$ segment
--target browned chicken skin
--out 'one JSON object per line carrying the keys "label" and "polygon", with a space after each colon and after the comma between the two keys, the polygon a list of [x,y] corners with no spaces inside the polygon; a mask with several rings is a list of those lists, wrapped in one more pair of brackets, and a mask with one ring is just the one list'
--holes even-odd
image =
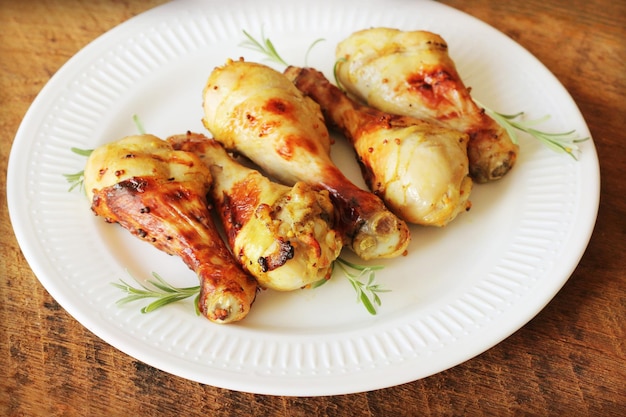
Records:
{"label": "browned chicken skin", "polygon": [[300,180],[328,191],[338,214],[337,228],[342,234],[345,244],[363,259],[367,259],[398,256],[405,251],[410,239],[410,233],[406,224],[387,209],[382,201],[371,193],[356,186],[335,166],[330,157],[330,138],[318,105],[304,95],[282,74],[264,65],[242,61],[229,61],[226,65],[216,68],[210,76],[204,91],[204,124],[214,137],[228,149],[246,156],[269,174],[286,184],[293,185]]}
{"label": "browned chicken skin", "polygon": [[151,135],[128,137],[95,149],[89,157],[85,170],[85,186],[94,212],[110,223],[118,223],[132,234],[169,254],[180,256],[186,265],[198,275],[201,287],[199,306],[201,313],[215,323],[228,323],[243,319],[248,313],[255,298],[257,287],[256,281],[239,267],[220,236],[211,218],[206,199],[211,180],[209,171],[198,157],[188,152],[174,151],[169,144]]}
{"label": "browned chicken skin", "polygon": [[518,147],[503,128],[486,114],[484,110],[475,103],[457,71],[454,63],[448,53],[448,45],[441,36],[425,31],[403,31],[387,28],[372,28],[356,32],[338,44],[336,52],[337,64],[337,77],[342,86],[351,94],[372,106],[388,113],[412,116],[435,122],[469,134],[468,152],[471,176],[477,182],[486,182],[499,179],[512,168],[516,160]]}
{"label": "browned chicken skin", "polygon": [[302,181],[291,187],[271,181],[256,170],[245,166],[234,159],[227,153],[220,143],[203,135],[189,132],[184,135],[173,136],[167,139],[174,147],[198,155],[210,170],[214,181],[210,191],[211,197],[222,223],[233,252],[243,267],[251,273],[262,287],[282,291],[296,290],[321,280],[330,278],[333,262],[339,255],[342,248],[342,238],[332,227],[334,223],[334,209],[326,190],[317,190]]}
{"label": "browned chicken skin", "polygon": [[432,123],[406,116],[392,115],[357,103],[349,98],[338,88],[330,83],[321,72],[311,68],[288,67],[285,71],[286,76],[305,94],[314,99],[321,107],[328,123],[340,129],[351,142],[357,154],[364,178],[370,189],[382,198],[395,213],[406,221],[423,225],[444,226],[454,219],[459,213],[467,210],[470,205],[468,198],[472,187],[472,182],[468,175],[467,135]]}

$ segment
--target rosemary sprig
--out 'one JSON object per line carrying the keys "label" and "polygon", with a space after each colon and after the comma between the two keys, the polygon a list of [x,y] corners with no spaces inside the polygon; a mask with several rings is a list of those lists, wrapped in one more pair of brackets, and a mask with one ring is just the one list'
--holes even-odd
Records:
{"label": "rosemary sprig", "polygon": [[[140,300],[155,299],[141,309],[141,313],[148,313],[172,303],[181,301],[195,295],[194,303],[196,314],[200,314],[198,308],[198,301],[200,286],[184,287],[174,287],[153,271],[154,280],[148,280],[149,286],[139,283],[140,288],[134,287],[122,280],[118,283],[110,283],[127,294],[115,303],[120,306]],[[362,303],[371,315],[377,315],[375,304],[381,306],[381,301],[379,293],[391,291],[381,288],[379,284],[375,284],[375,271],[384,268],[380,266],[365,266],[354,264],[339,257],[332,266],[339,265],[357,294],[357,301]],[[316,288],[324,284],[327,280],[323,279],[312,284],[310,288]],[[366,283],[360,279],[367,276]]]}
{"label": "rosemary sprig", "polygon": [[[375,304],[380,307],[382,303],[379,294],[385,292],[390,292],[391,290],[381,288],[380,284],[375,284],[375,271],[381,270],[384,266],[368,266],[358,265],[338,257],[332,267],[338,265],[356,292],[357,298],[357,303],[361,302],[369,313],[373,315],[377,315]],[[367,282],[361,279],[367,276]]]}
{"label": "rosemary sprig", "polygon": [[132,302],[147,299],[156,299],[141,309],[141,313],[148,313],[172,303],[183,300],[195,295],[195,302],[196,314],[199,314],[198,305],[198,299],[200,292],[200,286],[185,287],[181,288],[173,286],[167,282],[157,273],[153,272],[154,280],[147,280],[151,287],[144,285],[140,283],[141,288],[137,288],[120,279],[120,283],[112,283],[112,285],[124,291],[127,295],[116,302],[119,306]]}
{"label": "rosemary sprig", "polygon": [[564,132],[552,133],[541,130],[534,127],[548,120],[551,115],[546,115],[538,119],[532,120],[519,120],[525,113],[521,112],[514,114],[504,114],[494,111],[483,105],[477,102],[480,106],[484,108],[486,113],[500,124],[507,132],[514,143],[518,144],[519,141],[517,131],[526,133],[538,140],[554,151],[566,153],[577,160],[577,155],[580,151],[578,144],[589,139],[589,137],[581,138],[577,135],[575,130]]}
{"label": "rosemary sprig", "polygon": [[319,43],[325,41],[325,39],[323,38],[319,38],[314,41],[311,44],[307,50],[305,56],[304,63],[305,67],[308,66],[308,57],[313,48]]}
{"label": "rosemary sprig", "polygon": [[[280,56],[271,40],[265,37],[263,30],[261,32],[261,40],[256,39],[245,30],[243,32],[247,39],[239,45],[241,46],[265,55],[267,60],[284,66],[289,66],[289,64]],[[319,43],[326,40],[323,38],[319,38],[313,41],[306,51],[304,61],[306,67],[308,64],[308,57],[312,49]]]}
{"label": "rosemary sprig", "polygon": [[[77,187],[81,190],[83,189],[84,177],[84,169],[75,173],[69,174],[62,174],[70,184],[70,188],[68,189],[69,193]],[[81,156],[88,157],[93,151],[93,149],[83,149],[72,147],[71,150],[74,153]]]}
{"label": "rosemary sprig", "polygon": [[71,147],[70,150],[74,153],[81,156],[88,157],[90,156],[93,151],[93,149],[82,149],[74,147]]}
{"label": "rosemary sprig", "polygon": [[84,171],[80,171],[72,174],[63,174],[70,186],[68,190],[70,192],[74,190],[77,187],[82,190],[83,186],[84,178]]}
{"label": "rosemary sprig", "polygon": [[244,35],[246,36],[247,40],[241,43],[240,46],[259,52],[267,57],[267,59],[274,62],[286,66],[290,65],[278,54],[273,44],[270,40],[266,38],[262,29],[261,36],[261,41],[258,41],[247,32],[248,31],[243,30]]}

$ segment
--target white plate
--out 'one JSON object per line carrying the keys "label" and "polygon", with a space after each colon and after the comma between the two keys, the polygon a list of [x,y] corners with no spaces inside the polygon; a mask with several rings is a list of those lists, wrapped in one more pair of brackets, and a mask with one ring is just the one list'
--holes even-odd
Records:
{"label": "white plate", "polygon": [[[162,137],[188,130],[202,131],[201,91],[211,70],[230,57],[259,61],[264,57],[240,46],[244,29],[258,38],[263,30],[288,62],[303,66],[307,48],[316,38],[326,38],[311,51],[307,62],[331,75],[336,43],[355,30],[375,26],[430,30],[445,36],[460,73],[479,101],[504,113],[526,111],[531,118],[552,114],[545,130],[577,130],[582,137],[590,134],[573,100],[549,71],[512,40],[476,19],[435,2],[328,0],[311,2],[257,0],[251,1],[176,1],[147,12],[106,33],[78,53],[46,85],[24,118],[11,151],[7,185],[11,219],[23,252],[38,279],[62,307],[96,335],[127,354],[153,366],[188,379],[220,387],[263,394],[314,396],[360,392],[408,382],[448,369],[492,347],[528,322],[560,289],[579,262],[592,232],[599,202],[599,168],[593,141],[583,143],[580,161],[553,152],[529,138],[523,138],[518,165],[503,181],[475,187],[472,210],[444,229],[415,228],[408,257],[382,262],[387,267],[376,276],[391,292],[382,294],[383,304],[376,316],[369,315],[357,302],[348,281],[338,276],[320,289],[284,294],[262,292],[245,322],[220,327],[195,314],[190,300],[142,315],[137,304],[115,306],[122,293],[109,283],[132,276],[145,281],[154,270],[176,285],[195,285],[197,279],[177,258],[166,256],[92,214],[85,197],[76,191],[70,193],[63,174],[81,171],[85,159],[70,152],[70,147],[88,149],[137,131],[131,116],[137,112],[147,130]],[[352,153],[339,137],[332,155],[349,176],[362,185]]]}

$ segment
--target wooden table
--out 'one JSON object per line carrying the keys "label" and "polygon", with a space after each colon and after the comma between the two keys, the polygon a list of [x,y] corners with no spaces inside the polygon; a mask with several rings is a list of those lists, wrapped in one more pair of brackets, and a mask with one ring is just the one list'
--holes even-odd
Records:
{"label": "wooden table", "polygon": [[[623,178],[626,149],[626,3],[612,0],[578,0],[476,1],[447,0],[443,1],[493,25],[533,53],[556,75],[577,101],[594,137],[602,170],[601,204],[596,229],[583,259],[563,289],[536,318],[500,344],[466,363],[428,378],[392,388],[359,394],[313,398],[276,397],[235,392],[181,379],[147,366],[106,344],[69,316],[39,284],[26,262],[13,235],[7,212],[5,181],[0,181],[0,230],[2,249],[0,253],[0,414],[12,416],[136,415],[275,416],[347,415],[376,416],[415,414],[407,410],[418,410],[421,415],[518,415],[621,416],[626,408],[626,184]],[[112,27],[164,1],[160,0],[24,1],[0,0],[0,126],[2,179],[6,174],[10,146],[19,124],[35,96],[55,72],[83,46]]]}

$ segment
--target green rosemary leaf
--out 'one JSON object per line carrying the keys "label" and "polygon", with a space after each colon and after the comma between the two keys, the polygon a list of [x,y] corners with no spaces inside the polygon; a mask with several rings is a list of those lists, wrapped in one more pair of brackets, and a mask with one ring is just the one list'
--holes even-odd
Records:
{"label": "green rosemary leaf", "polygon": [[580,151],[578,144],[589,139],[589,137],[581,138],[577,135],[575,130],[571,130],[566,132],[549,132],[543,131],[534,127],[548,120],[551,115],[546,115],[540,118],[532,120],[519,120],[525,114],[521,112],[514,114],[505,114],[497,112],[487,107],[475,100],[478,105],[485,109],[485,112],[503,127],[507,132],[514,143],[519,144],[517,132],[520,131],[525,133],[538,140],[549,148],[557,152],[565,152],[577,161],[577,156]]}
{"label": "green rosemary leaf", "polygon": [[169,295],[159,297],[157,299],[141,309],[141,313],[149,313],[155,310],[165,306],[169,304],[183,300],[189,297],[192,294],[186,295],[188,294],[176,294],[174,293]]}
{"label": "green rosemary leaf", "polygon": [[381,306],[381,300],[379,296],[377,295],[379,294],[374,293],[373,296],[374,302],[379,306]]}
{"label": "green rosemary leaf", "polygon": [[116,304],[120,306],[136,301],[140,300],[145,298],[145,296],[137,294],[133,295],[129,295],[125,297],[118,300],[117,300]]}
{"label": "green rosemary leaf", "polygon": [[[238,45],[260,53],[265,56],[266,60],[285,66],[290,66],[280,55],[271,40],[265,37],[263,29],[262,28],[260,40],[255,39],[250,33],[245,30],[243,30],[246,40]],[[323,38],[319,38],[314,41],[311,44],[308,48],[305,54],[304,62],[306,67],[308,61],[308,57],[312,49],[319,43],[326,40]]]}
{"label": "green rosemary leaf", "polygon": [[376,315],[378,313],[377,312],[374,306],[368,297],[365,293],[362,293],[360,299],[363,304],[368,312],[372,315]]}
{"label": "green rosemary leaf", "polygon": [[304,65],[307,66],[308,66],[308,58],[311,51],[317,44],[326,40],[323,38],[318,38],[310,45],[306,52],[304,61]]}
{"label": "green rosemary leaf", "polygon": [[[381,306],[382,302],[378,293],[387,292],[391,290],[382,289],[379,284],[375,284],[375,271],[382,269],[384,266],[367,266],[355,264],[342,258],[337,258],[333,266],[338,265],[348,280],[355,291],[356,295],[357,303],[362,303],[368,312],[373,315],[377,314],[374,304]],[[367,275],[367,283],[359,280]]]}
{"label": "green rosemary leaf", "polygon": [[330,280],[326,279],[328,278],[323,278],[310,284],[310,288],[313,289],[317,288],[323,285]]}
{"label": "green rosemary leaf", "polygon": [[378,265],[367,266],[363,265],[359,265],[346,260],[340,257],[336,259],[337,262],[358,271],[371,271],[380,270],[384,269],[384,266]]}
{"label": "green rosemary leaf", "polygon": [[361,285],[360,286],[361,283],[353,279],[351,279],[350,282],[354,289],[356,294],[356,302],[359,303],[361,298],[363,295],[363,293]]}
{"label": "green rosemary leaf", "polygon": [[183,300],[195,295],[195,299],[198,300],[200,290],[200,286],[184,287],[180,288],[172,286],[159,275],[153,272],[154,279],[146,281],[150,286],[138,283],[140,287],[134,287],[122,280],[118,283],[112,283],[112,285],[124,291],[127,295],[117,301],[120,306],[131,302],[148,299],[155,299],[141,309],[141,313],[148,313],[167,305],[176,302]]}
{"label": "green rosemary leaf", "polygon": [[[84,170],[75,173],[69,174],[63,174],[69,184],[70,182],[70,187],[67,192],[73,191],[77,187],[82,190],[84,181]],[[70,147],[70,151],[78,155],[86,157],[90,156],[94,149],[82,149],[74,147]]]}
{"label": "green rosemary leaf", "polygon": [[246,36],[247,40],[241,43],[240,46],[253,50],[262,54],[266,56],[266,59],[285,66],[289,65],[278,53],[276,49],[271,41],[265,37],[263,30],[262,29],[261,36],[261,41],[258,41],[247,32],[248,31],[243,30],[244,35]]}
{"label": "green rosemary leaf", "polygon": [[93,151],[93,149],[82,149],[74,147],[71,147],[70,150],[74,153],[78,155],[86,157],[90,156]]}
{"label": "green rosemary leaf", "polygon": [[78,187],[82,189],[83,184],[84,180],[84,171],[79,171],[79,172],[71,174],[63,174],[70,186],[68,190],[70,192],[74,190],[74,189]]}

